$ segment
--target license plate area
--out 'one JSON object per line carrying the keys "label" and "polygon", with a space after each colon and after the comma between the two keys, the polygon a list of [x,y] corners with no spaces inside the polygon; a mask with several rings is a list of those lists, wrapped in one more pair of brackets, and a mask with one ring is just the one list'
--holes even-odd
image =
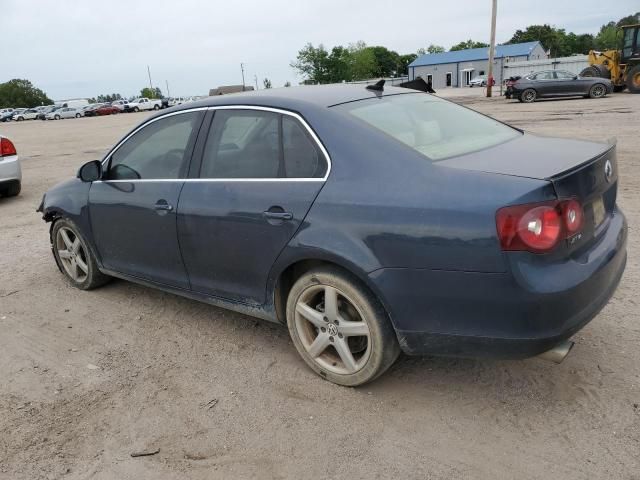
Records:
{"label": "license plate area", "polygon": [[593,201],[591,205],[593,214],[594,227],[596,228],[601,225],[605,218],[606,214],[605,206],[604,205],[603,198],[600,196]]}

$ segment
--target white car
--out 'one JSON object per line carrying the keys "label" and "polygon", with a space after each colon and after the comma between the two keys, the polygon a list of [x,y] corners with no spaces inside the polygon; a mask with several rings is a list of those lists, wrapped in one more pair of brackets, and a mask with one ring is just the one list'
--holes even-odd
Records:
{"label": "white car", "polygon": [[46,120],[57,120],[69,118],[79,118],[85,115],[82,109],[78,109],[69,107],[65,107],[51,112],[46,115]]}
{"label": "white car", "polygon": [[125,110],[125,106],[128,105],[129,102],[126,100],[118,100],[111,102],[111,105],[117,108],[121,112]]}
{"label": "white car", "polygon": [[153,100],[146,98],[142,97],[129,102],[125,107],[125,111],[131,112],[132,111],[134,112],[150,110],[158,110],[162,108],[162,100]]}
{"label": "white car", "polygon": [[0,109],[0,121],[4,122],[12,120],[12,118],[14,110],[13,108],[7,108],[3,109]]}
{"label": "white car", "polygon": [[16,196],[20,193],[22,176],[20,164],[16,149],[13,143],[6,137],[0,135],[0,195],[5,197]]}
{"label": "white car", "polygon": [[[469,85],[469,87],[479,86],[483,87],[487,85],[487,75],[480,75],[470,80]],[[495,85],[495,80],[494,78],[492,86],[493,85]]]}
{"label": "white car", "polygon": [[20,113],[14,115],[13,118],[16,121],[32,120],[36,119],[39,112],[37,110],[33,109],[28,109]]}

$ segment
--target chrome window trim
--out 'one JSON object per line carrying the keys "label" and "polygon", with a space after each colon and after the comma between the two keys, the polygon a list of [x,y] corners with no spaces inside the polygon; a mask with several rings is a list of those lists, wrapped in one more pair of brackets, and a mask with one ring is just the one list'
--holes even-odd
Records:
{"label": "chrome window trim", "polygon": [[164,182],[188,182],[192,183],[201,182],[325,182],[330,174],[332,167],[331,159],[326,149],[317,135],[302,116],[294,112],[280,108],[246,105],[225,105],[219,106],[201,107],[183,110],[159,116],[144,123],[137,128],[118,143],[105,157],[102,161],[103,166],[108,162],[111,157],[128,139],[147,126],[154,122],[171,116],[199,111],[220,110],[250,110],[263,111],[286,115],[293,117],[301,123],[310,135],[324,156],[327,163],[327,170],[324,176],[320,178],[228,178],[212,178],[157,179],[113,180],[99,180],[93,183],[141,183]]}

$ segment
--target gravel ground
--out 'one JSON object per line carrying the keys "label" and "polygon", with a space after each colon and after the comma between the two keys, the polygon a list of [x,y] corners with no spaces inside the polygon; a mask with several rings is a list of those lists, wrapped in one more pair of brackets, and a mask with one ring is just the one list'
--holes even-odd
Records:
{"label": "gravel ground", "polygon": [[[0,124],[0,131],[14,140],[23,160],[23,193],[16,199],[0,199],[0,479],[90,479],[335,478],[470,479],[487,478],[640,479],[640,327],[638,323],[640,191],[640,95],[618,94],[599,100],[543,101],[528,105],[497,98],[485,99],[477,91],[457,91],[454,100],[536,133],[601,140],[617,135],[621,183],[618,200],[630,220],[629,261],[625,276],[612,301],[595,320],[576,336],[576,347],[564,363],[558,366],[536,359],[509,361],[403,357],[381,380],[360,389],[340,388],[316,377],[298,357],[284,328],[119,280],[90,293],[68,287],[51,258],[47,227],[35,211],[45,189],[72,175],[83,162],[101,157],[110,145],[145,117],[144,113],[74,120]],[[156,455],[132,458],[130,453],[158,451]]]}

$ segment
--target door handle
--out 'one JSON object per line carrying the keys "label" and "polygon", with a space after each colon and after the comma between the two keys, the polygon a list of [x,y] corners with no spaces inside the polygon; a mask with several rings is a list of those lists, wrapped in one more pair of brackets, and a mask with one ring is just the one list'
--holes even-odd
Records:
{"label": "door handle", "polygon": [[173,210],[173,206],[166,203],[157,203],[154,208],[159,211],[166,211],[168,212]]}
{"label": "door handle", "polygon": [[292,213],[288,212],[278,212],[266,211],[262,213],[264,214],[263,215],[266,219],[273,220],[287,221],[293,219],[293,217]]}

